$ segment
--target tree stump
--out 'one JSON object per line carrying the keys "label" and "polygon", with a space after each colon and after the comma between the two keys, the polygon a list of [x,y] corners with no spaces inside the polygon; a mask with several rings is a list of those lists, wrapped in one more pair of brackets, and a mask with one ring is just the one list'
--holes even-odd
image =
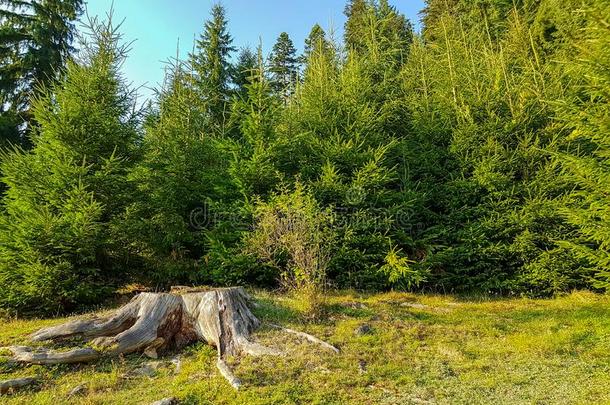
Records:
{"label": "tree stump", "polygon": [[[90,348],[79,348],[64,352],[18,346],[9,347],[15,361],[24,363],[45,365],[65,363],[76,363],[94,361],[104,355],[115,355],[141,352],[156,359],[158,351],[177,350],[196,341],[204,341],[216,347],[218,352],[217,368],[236,390],[242,384],[226,363],[226,357],[239,355],[243,353],[253,355],[282,355],[281,351],[263,346],[251,340],[250,335],[260,326],[260,322],[249,309],[250,298],[242,287],[203,290],[184,287],[175,287],[168,293],[141,293],[109,317],[73,321],[57,326],[41,329],[30,336],[33,341],[58,341],[76,337],[82,338],[90,342]],[[295,334],[337,352],[336,348],[310,335],[279,327],[286,332]]]}

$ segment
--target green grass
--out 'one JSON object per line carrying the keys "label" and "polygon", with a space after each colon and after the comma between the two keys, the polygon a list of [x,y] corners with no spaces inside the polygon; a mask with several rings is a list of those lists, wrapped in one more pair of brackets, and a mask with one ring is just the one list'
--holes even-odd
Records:
{"label": "green grass", "polygon": [[[455,297],[395,293],[368,295],[347,292],[333,294],[329,299],[328,314],[323,322],[302,323],[292,301],[286,297],[260,292],[254,294],[261,305],[255,312],[261,319],[311,333],[339,347],[342,354],[327,353],[319,347],[266,327],[254,335],[262,343],[284,349],[289,354],[284,357],[245,357],[231,361],[235,372],[246,385],[236,393],[215,369],[215,350],[203,344],[193,346],[182,352],[182,368],[176,375],[172,365],[161,366],[156,377],[123,378],[131,371],[149,360],[136,355],[118,359],[108,359],[89,365],[45,367],[36,366],[22,367],[0,361],[0,380],[28,375],[39,375],[43,381],[40,387],[0,398],[2,404],[147,404],[165,397],[176,397],[188,404],[320,403],[325,404],[540,403],[565,404],[610,403],[610,297],[585,293],[576,293],[551,300],[507,299],[489,300],[461,300]],[[25,343],[27,334],[41,327],[62,322],[57,320],[0,320],[0,346]],[[68,391],[82,383],[87,383],[90,391],[86,396],[67,399]],[[364,322],[372,327],[372,333],[358,337],[353,331]],[[171,360],[172,354],[160,360]]]}

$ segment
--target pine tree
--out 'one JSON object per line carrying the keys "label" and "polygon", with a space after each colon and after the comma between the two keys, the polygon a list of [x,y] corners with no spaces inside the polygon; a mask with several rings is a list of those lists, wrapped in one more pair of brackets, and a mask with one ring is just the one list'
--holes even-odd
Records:
{"label": "pine tree", "polygon": [[410,46],[413,40],[413,29],[411,24],[407,18],[397,10],[395,6],[390,5],[387,0],[381,0],[377,9],[377,14],[380,21],[381,38],[385,41],[386,51],[395,50],[402,64],[406,61],[406,57]]}
{"label": "pine tree", "polygon": [[197,92],[191,87],[188,64],[177,60],[166,78],[164,86],[159,95],[158,110],[147,123],[142,143],[143,155],[141,162],[130,172],[130,180],[137,185],[133,202],[128,208],[120,226],[119,243],[129,247],[130,252],[146,271],[139,279],[158,283],[195,281],[196,261],[203,255],[205,238],[202,234],[207,224],[207,202],[217,200],[224,179],[221,162],[229,160],[217,147],[209,131],[209,117],[199,109]]}
{"label": "pine tree", "polygon": [[347,48],[362,51],[365,49],[365,42],[367,34],[367,28],[369,24],[369,20],[372,6],[367,0],[349,0],[345,8],[344,13],[347,18],[344,29],[344,40]]}
{"label": "pine tree", "polygon": [[247,85],[251,83],[251,79],[257,66],[257,55],[248,47],[241,50],[236,63],[233,68],[232,81],[236,88],[237,93],[243,97],[247,92]]}
{"label": "pine tree", "polygon": [[239,128],[240,136],[237,143],[240,150],[238,159],[232,162],[230,172],[242,195],[248,200],[255,195],[267,195],[279,181],[271,160],[273,146],[276,140],[275,128],[280,110],[278,99],[274,95],[272,81],[268,78],[263,58],[262,45],[259,45],[257,52],[257,60],[255,69],[251,73],[250,82],[246,86],[246,97],[236,103],[235,113],[239,119]]}
{"label": "pine tree", "polygon": [[195,86],[199,93],[204,107],[209,117],[210,125],[217,131],[223,132],[229,112],[227,108],[230,93],[229,84],[231,71],[230,54],[236,50],[232,45],[232,38],[228,30],[228,22],[224,7],[218,3],[212,7],[211,19],[205,23],[204,32],[196,42],[195,51],[190,56],[190,61],[194,71]]}
{"label": "pine tree", "polygon": [[118,71],[127,49],[119,44],[120,36],[109,22],[103,24],[94,19],[91,23],[93,42],[85,45],[82,63],[68,62],[65,77],[34,101],[32,109],[37,125],[33,138],[33,149],[29,152],[18,150],[4,156],[2,165],[3,181],[9,186],[4,200],[5,212],[0,223],[0,282],[7,287],[0,291],[0,306],[9,308],[49,310],[66,309],[80,303],[92,302],[107,291],[106,287],[114,275],[113,262],[123,248],[112,243],[111,221],[121,213],[131,193],[125,174],[135,155],[138,119],[134,112],[132,93],[127,91]]}
{"label": "pine tree", "polygon": [[326,36],[326,33],[323,29],[319,24],[315,24],[312,28],[308,36],[305,40],[304,53],[302,58],[301,63],[306,63],[311,54],[316,51],[325,52],[329,50],[331,46]]}
{"label": "pine tree", "polygon": [[28,128],[21,123],[29,123],[32,117],[30,113],[31,95],[36,93],[38,87],[50,84],[58,78],[70,54],[73,50],[72,43],[75,32],[74,22],[82,12],[83,0],[50,0],[32,1],[2,0],[0,4],[5,7],[0,10],[0,67],[0,112],[3,116],[1,133],[14,142],[17,137],[23,138],[23,130]]}
{"label": "pine tree", "polygon": [[565,62],[573,84],[571,97],[563,102],[561,120],[570,132],[568,139],[574,143],[571,148],[571,152],[558,155],[558,161],[566,170],[569,177],[579,187],[569,194],[568,204],[563,211],[569,221],[580,229],[582,239],[575,241],[566,240],[567,245],[593,265],[596,281],[595,286],[610,290],[610,193],[610,123],[609,119],[610,101],[610,28],[606,22],[610,17],[610,7],[599,3],[595,3],[584,11],[588,21],[583,37],[574,43],[578,53],[576,58],[569,57]]}
{"label": "pine tree", "polygon": [[[410,45],[413,40],[413,30],[411,24],[405,16],[399,13],[395,7],[390,5],[387,0],[376,2],[364,0],[351,0],[345,8],[346,21],[344,37],[348,50],[358,53],[363,57],[369,57],[376,58],[383,55],[386,64],[400,67],[406,61]],[[386,57],[389,53],[393,54],[391,58]]]}
{"label": "pine tree", "polygon": [[291,95],[298,76],[298,59],[296,55],[296,49],[292,41],[286,32],[282,32],[278,38],[274,46],[271,54],[269,58],[269,69],[272,79],[272,88],[286,103]]}

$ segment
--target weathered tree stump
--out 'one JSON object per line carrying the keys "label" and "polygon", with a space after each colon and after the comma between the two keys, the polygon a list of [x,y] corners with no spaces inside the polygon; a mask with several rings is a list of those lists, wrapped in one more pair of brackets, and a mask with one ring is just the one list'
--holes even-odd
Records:
{"label": "weathered tree stump", "polygon": [[[242,287],[205,290],[179,287],[168,293],[141,293],[109,317],[73,321],[57,326],[41,329],[30,336],[34,342],[56,341],[79,337],[89,341],[91,347],[74,349],[64,352],[18,346],[9,347],[16,362],[47,365],[51,364],[91,362],[105,355],[113,356],[141,351],[149,357],[157,358],[157,351],[176,350],[197,341],[204,341],[216,347],[218,352],[217,368],[235,389],[242,384],[225,362],[226,357],[239,355],[243,353],[253,355],[282,355],[281,351],[263,346],[251,340],[250,335],[260,326],[260,322],[249,309],[250,298]],[[337,352],[336,348],[310,335],[279,327],[286,332],[295,334]]]}

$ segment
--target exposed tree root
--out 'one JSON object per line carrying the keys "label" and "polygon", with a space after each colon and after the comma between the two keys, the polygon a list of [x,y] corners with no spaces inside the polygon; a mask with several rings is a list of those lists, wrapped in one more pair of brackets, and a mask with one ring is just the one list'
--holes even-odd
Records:
{"label": "exposed tree root", "polygon": [[[72,321],[58,326],[41,329],[30,336],[33,341],[58,341],[78,337],[90,342],[90,348],[82,348],[61,352],[43,349],[36,350],[23,346],[9,348],[16,362],[45,365],[50,364],[91,362],[105,355],[113,356],[137,352],[141,352],[150,357],[156,358],[159,351],[181,348],[196,341],[204,341],[216,347],[218,352],[217,366],[220,372],[235,389],[242,385],[225,361],[228,356],[236,356],[243,353],[251,355],[282,355],[283,351],[263,346],[250,340],[250,334],[260,326],[260,322],[249,309],[250,298],[242,288],[235,288],[204,290],[185,288],[174,288],[171,293],[141,293],[109,317]],[[337,348],[308,334],[274,325],[272,326],[299,336],[338,353]]]}
{"label": "exposed tree root", "polygon": [[5,394],[18,389],[35,384],[39,381],[36,377],[26,377],[28,378],[23,378],[1,381],[0,382],[0,394]]}
{"label": "exposed tree root", "polygon": [[311,342],[318,344],[325,348],[330,350],[336,353],[340,353],[339,349],[333,346],[326,342],[319,339],[312,335],[303,332],[297,331],[274,324],[269,325],[273,327],[288,333],[294,334]]}

